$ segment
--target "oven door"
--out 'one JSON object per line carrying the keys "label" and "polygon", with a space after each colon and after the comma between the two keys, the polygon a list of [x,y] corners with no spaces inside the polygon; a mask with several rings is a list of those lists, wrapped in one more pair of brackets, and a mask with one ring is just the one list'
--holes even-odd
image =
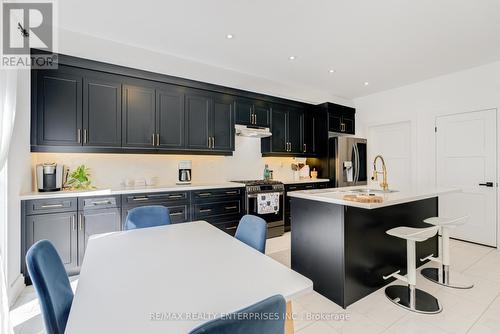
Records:
{"label": "oven door", "polygon": [[280,199],[279,201],[280,205],[278,213],[262,214],[258,214],[257,196],[258,194],[247,195],[246,208],[247,214],[258,216],[266,221],[268,226],[268,238],[284,235],[284,193],[280,191]]}

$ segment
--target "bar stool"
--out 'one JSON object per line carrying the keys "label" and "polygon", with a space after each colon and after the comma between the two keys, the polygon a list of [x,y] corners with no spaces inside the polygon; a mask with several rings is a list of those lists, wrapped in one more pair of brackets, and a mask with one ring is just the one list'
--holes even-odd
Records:
{"label": "bar stool", "polygon": [[386,234],[407,240],[407,276],[399,275],[399,270],[387,276],[383,276],[384,280],[394,277],[407,283],[407,286],[399,285],[394,285],[388,286],[385,290],[386,296],[393,302],[399,306],[414,312],[429,314],[439,313],[442,309],[437,299],[429,293],[416,288],[416,242],[422,242],[436,235],[438,229],[437,225],[425,228],[415,228],[402,226],[386,231]]}
{"label": "bar stool", "polygon": [[464,217],[452,218],[432,217],[424,220],[424,222],[439,227],[440,242],[439,257],[434,257],[433,254],[420,260],[422,261],[429,260],[440,264],[439,268],[423,268],[420,273],[426,278],[438,284],[448,287],[463,289],[469,289],[473,287],[473,283],[469,282],[462,274],[456,272],[450,271],[450,231],[451,229],[464,224],[467,220],[469,216],[462,216]]}

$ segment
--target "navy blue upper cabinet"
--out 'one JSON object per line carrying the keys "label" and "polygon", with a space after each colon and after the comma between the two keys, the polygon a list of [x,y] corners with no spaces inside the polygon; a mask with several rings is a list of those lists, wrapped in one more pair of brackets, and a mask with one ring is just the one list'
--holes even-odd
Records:
{"label": "navy blue upper cabinet", "polygon": [[350,107],[335,104],[331,103],[325,103],[319,106],[319,110],[328,114],[328,131],[333,132],[344,134],[355,134],[355,109]]}
{"label": "navy blue upper cabinet", "polygon": [[186,95],[185,110],[186,110],[187,140],[187,149],[203,150],[207,150],[211,149],[211,140],[210,131],[212,116],[212,104],[213,102],[210,96],[201,91],[193,90],[189,90]]}
{"label": "navy blue upper cabinet", "polygon": [[264,151],[271,152],[283,153],[288,152],[288,132],[287,134],[288,126],[288,113],[285,107],[277,105],[273,107],[271,114],[271,128],[270,128],[272,135],[270,138],[263,139],[262,142],[270,142],[270,147],[261,151],[264,153]]}
{"label": "navy blue upper cabinet", "polygon": [[289,106],[275,104],[271,110],[271,122],[270,127],[272,136],[261,140],[261,151],[263,155],[268,156],[279,155],[290,156],[304,156],[304,110],[300,108]]}
{"label": "navy blue upper cabinet", "polygon": [[[63,55],[58,55],[59,67],[54,70],[32,69],[31,136],[31,151],[38,152],[165,153],[231,155],[235,148],[235,123],[256,127],[272,127],[273,139],[263,139],[263,154],[295,156],[309,154],[317,135],[305,129],[311,127],[309,120],[304,118],[305,104],[279,98],[201,82]],[[348,133],[354,128],[354,118],[343,112],[338,124]],[[271,112],[274,105],[278,106],[273,116]]]}
{"label": "navy blue upper cabinet", "polygon": [[213,119],[211,135],[213,136],[212,143],[212,149],[216,151],[234,151],[234,107],[235,103],[233,97],[229,95],[214,95]]}
{"label": "navy blue upper cabinet", "polygon": [[213,94],[208,94],[202,91],[194,90],[187,90],[186,99],[187,149],[201,150],[208,153],[231,153],[234,149],[234,99],[231,95]]}
{"label": "navy blue upper cabinet", "polygon": [[36,83],[33,90],[33,93],[36,99],[32,105],[37,112],[32,112],[32,125],[36,127],[37,139],[36,144],[40,145],[69,146],[82,146],[82,87],[83,77],[81,72],[70,67],[60,66],[58,70],[43,70],[37,72],[33,79]]}
{"label": "navy blue upper cabinet", "polygon": [[248,98],[237,98],[235,107],[236,117],[236,124],[248,125],[249,126],[270,127],[270,105],[264,101],[247,99]]}
{"label": "navy blue upper cabinet", "polygon": [[122,95],[122,85],[120,77],[92,72],[84,76],[83,95],[83,124],[82,139],[83,145],[93,146],[116,147],[121,147],[121,135]]}
{"label": "navy blue upper cabinet", "polygon": [[239,98],[236,100],[235,109],[235,114],[236,114],[235,118],[236,124],[249,125],[253,125],[253,118],[254,120],[253,111],[253,101],[249,99]]}
{"label": "navy blue upper cabinet", "polygon": [[304,117],[304,111],[300,109],[294,108],[289,108],[288,115],[289,115],[288,120],[288,131],[289,152],[295,154],[303,154],[303,139]]}
{"label": "navy blue upper cabinet", "polygon": [[138,81],[133,84],[127,84],[123,86],[122,105],[122,145],[125,147],[154,148],[156,143],[156,124],[155,89],[147,82]]}
{"label": "navy blue upper cabinet", "polygon": [[161,85],[157,87],[156,94],[156,134],[157,132],[156,144],[159,150],[170,150],[185,149],[185,111],[184,107],[185,101],[185,90],[181,87],[170,85]]}

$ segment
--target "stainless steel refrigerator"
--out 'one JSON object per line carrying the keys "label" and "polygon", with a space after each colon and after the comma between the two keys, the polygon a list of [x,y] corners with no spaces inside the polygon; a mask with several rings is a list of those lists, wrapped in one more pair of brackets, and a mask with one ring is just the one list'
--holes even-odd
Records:
{"label": "stainless steel refrigerator", "polygon": [[361,185],[367,185],[367,139],[348,137],[331,137],[329,140],[329,168],[330,178],[334,183],[335,187],[341,187]]}
{"label": "stainless steel refrigerator", "polygon": [[367,185],[367,169],[368,165],[367,156],[367,139],[339,136],[328,138],[328,144],[323,157],[310,159],[306,160],[310,167],[318,169],[320,177],[330,179],[331,186],[336,187],[342,187],[363,185]]}

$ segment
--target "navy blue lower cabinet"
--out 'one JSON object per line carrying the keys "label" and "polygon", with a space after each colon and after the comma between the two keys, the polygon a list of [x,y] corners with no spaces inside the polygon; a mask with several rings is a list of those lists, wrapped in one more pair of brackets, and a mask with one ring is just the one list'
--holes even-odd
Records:
{"label": "navy blue lower cabinet", "polygon": [[233,236],[243,212],[243,188],[221,188],[196,191],[181,191],[131,194],[124,195],[72,198],[55,198],[21,201],[21,209],[22,224],[21,267],[27,284],[31,284],[25,263],[25,255],[28,249],[36,242],[43,239],[48,239],[53,243],[62,259],[68,274],[77,274],[83,262],[84,256],[88,241],[91,235],[117,231],[121,231],[129,210],[140,206],[153,205],[162,205],[170,209],[171,223],[183,223],[195,220],[204,220]]}
{"label": "navy blue lower cabinet", "polygon": [[[438,215],[438,197],[374,209],[365,209],[296,198],[291,199],[291,227],[293,231],[291,238],[291,268],[311,279],[315,285],[313,289],[344,308],[391,282],[394,278],[385,280],[381,277],[401,269],[401,275],[406,274],[406,240],[391,237],[384,232],[390,229],[401,225],[420,228],[430,226],[423,223],[423,219]],[[438,240],[436,236],[416,244],[416,258],[424,258],[431,254],[438,254]],[[417,266],[426,263],[418,261]]]}

